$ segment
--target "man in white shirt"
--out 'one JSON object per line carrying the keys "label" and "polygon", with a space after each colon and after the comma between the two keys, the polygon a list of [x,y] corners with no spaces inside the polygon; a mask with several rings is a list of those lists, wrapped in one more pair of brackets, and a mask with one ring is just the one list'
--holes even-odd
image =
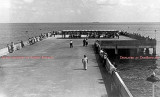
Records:
{"label": "man in white shirt", "polygon": [[101,48],[100,53],[101,58],[103,56],[103,52],[104,52]]}
{"label": "man in white shirt", "polygon": [[87,68],[88,59],[85,54],[84,57],[82,60],[83,66],[84,66],[84,70],[87,70]]}
{"label": "man in white shirt", "polygon": [[73,48],[73,42],[74,41],[70,40],[70,48]]}

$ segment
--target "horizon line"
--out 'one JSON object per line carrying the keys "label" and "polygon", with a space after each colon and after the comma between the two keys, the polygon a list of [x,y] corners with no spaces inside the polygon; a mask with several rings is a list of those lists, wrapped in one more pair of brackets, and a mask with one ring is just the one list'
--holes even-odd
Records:
{"label": "horizon line", "polygon": [[94,24],[98,23],[96,24],[101,23],[160,23],[160,22],[1,22],[2,25],[2,23],[6,24],[4,23],[8,24],[11,23],[9,24],[14,24],[18,23],[16,24],[21,23],[45,23],[43,24],[48,23],[63,23],[61,24],[66,23],[96,23]]}

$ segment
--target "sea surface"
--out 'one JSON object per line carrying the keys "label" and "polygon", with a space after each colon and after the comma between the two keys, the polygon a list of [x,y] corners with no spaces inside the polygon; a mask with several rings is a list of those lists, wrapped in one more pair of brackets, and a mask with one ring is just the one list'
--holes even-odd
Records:
{"label": "sea surface", "polygon": [[64,30],[121,30],[126,31],[130,33],[138,33],[144,36],[148,36],[152,38],[156,38],[157,42],[157,54],[160,55],[160,23],[154,22],[152,23],[0,23],[0,49],[4,48],[8,44],[12,42],[16,42],[15,43],[21,40],[25,41],[26,40],[30,37],[33,37],[41,34],[42,33],[46,33],[50,31],[57,30],[55,31]]}

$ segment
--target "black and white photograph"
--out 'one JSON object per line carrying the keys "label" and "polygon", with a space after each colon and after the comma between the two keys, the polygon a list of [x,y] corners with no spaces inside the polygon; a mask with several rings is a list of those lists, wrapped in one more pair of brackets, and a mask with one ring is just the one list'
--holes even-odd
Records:
{"label": "black and white photograph", "polygon": [[0,0],[0,97],[160,97],[160,0]]}

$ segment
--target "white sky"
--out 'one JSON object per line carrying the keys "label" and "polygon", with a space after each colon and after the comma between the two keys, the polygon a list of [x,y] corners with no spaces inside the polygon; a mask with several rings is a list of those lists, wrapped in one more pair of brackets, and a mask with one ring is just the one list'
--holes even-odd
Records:
{"label": "white sky", "polygon": [[53,23],[56,22],[160,22],[160,0],[0,0],[0,23],[4,22],[44,22],[48,23],[49,22]]}

